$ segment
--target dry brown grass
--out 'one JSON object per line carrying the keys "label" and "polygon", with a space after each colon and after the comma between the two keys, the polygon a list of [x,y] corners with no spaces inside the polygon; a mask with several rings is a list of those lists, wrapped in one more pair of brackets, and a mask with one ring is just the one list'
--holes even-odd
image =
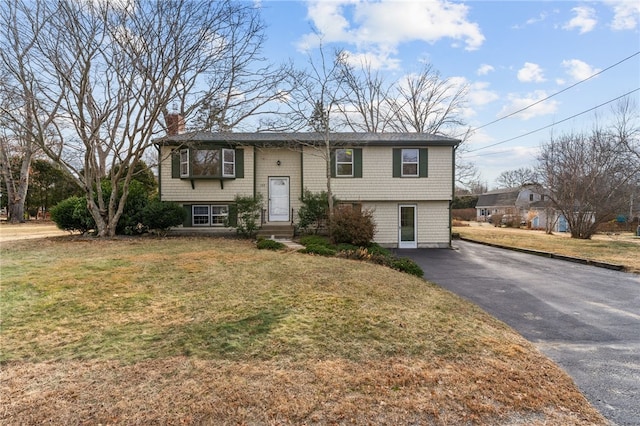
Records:
{"label": "dry brown grass", "polygon": [[587,402],[566,374],[511,329],[461,299],[423,280],[379,266],[341,259],[324,258],[289,252],[257,251],[250,242],[197,238],[91,240],[66,237],[37,241],[24,241],[2,248],[1,339],[0,423],[5,424],[369,424],[460,424],[603,425],[607,423]]}
{"label": "dry brown grass", "polygon": [[478,241],[507,246],[542,251],[584,259],[622,265],[630,272],[640,273],[640,239],[629,232],[625,233],[595,234],[591,240],[572,239],[568,233],[559,233],[547,234],[543,231],[512,228],[504,228],[491,226],[487,224],[480,226],[460,226],[453,229],[462,237]]}

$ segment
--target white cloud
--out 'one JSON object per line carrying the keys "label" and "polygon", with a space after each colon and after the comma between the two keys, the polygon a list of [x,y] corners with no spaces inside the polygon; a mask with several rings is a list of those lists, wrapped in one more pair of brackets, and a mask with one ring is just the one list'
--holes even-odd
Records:
{"label": "white cloud", "polygon": [[597,23],[597,19],[595,19],[595,10],[590,7],[584,7],[576,7],[571,10],[577,15],[562,27],[563,29],[570,30],[575,29],[579,29],[579,33],[582,34],[592,31],[595,27]]}
{"label": "white cloud", "polygon": [[518,71],[517,76],[518,80],[522,82],[534,82],[538,83],[546,81],[544,77],[543,71],[538,64],[526,62],[523,67]]}
{"label": "white cloud", "polygon": [[347,54],[346,59],[347,63],[357,68],[367,64],[372,70],[382,69],[387,70],[396,70],[400,69],[400,59],[391,57],[390,52],[373,52],[373,51],[362,53],[356,53],[348,51],[344,52]]}
{"label": "white cloud", "polygon": [[492,66],[487,64],[482,64],[477,71],[476,70],[477,75],[486,75],[491,72],[495,70],[496,69]]}
{"label": "white cloud", "polygon": [[498,93],[489,89],[489,83],[485,82],[475,82],[469,86],[469,90],[467,98],[470,104],[478,106],[487,104],[495,101],[499,99]]}
{"label": "white cloud", "polygon": [[[453,39],[455,43],[464,43],[466,50],[476,50],[481,46],[485,39],[477,23],[470,22],[467,18],[469,7],[463,4],[447,2],[443,0],[422,2],[415,1],[399,3],[395,1],[383,0],[375,2],[346,0],[330,1],[317,1],[308,2],[308,17],[321,35],[324,42],[338,42],[354,44],[360,49],[376,46],[379,51],[394,51],[399,44],[414,41],[434,43],[442,39]],[[313,34],[306,34],[299,43],[303,47],[309,47],[317,44],[317,37]]]}
{"label": "white cloud", "polygon": [[631,30],[636,29],[640,20],[640,2],[633,0],[607,0],[606,3],[613,7],[614,13],[614,17],[610,25],[613,30]]}
{"label": "white cloud", "polygon": [[580,81],[585,79],[600,71],[600,69],[594,68],[590,65],[580,60],[576,59],[571,59],[569,60],[563,60],[562,65],[566,71],[573,81]]}
{"label": "white cloud", "polygon": [[515,94],[510,94],[507,96],[508,104],[504,106],[498,114],[498,117],[503,117],[525,108],[525,110],[515,115],[516,118],[527,120],[540,116],[548,115],[557,112],[559,104],[557,101],[551,99],[535,104],[537,102],[547,97],[549,95],[544,91],[535,91],[522,97]]}

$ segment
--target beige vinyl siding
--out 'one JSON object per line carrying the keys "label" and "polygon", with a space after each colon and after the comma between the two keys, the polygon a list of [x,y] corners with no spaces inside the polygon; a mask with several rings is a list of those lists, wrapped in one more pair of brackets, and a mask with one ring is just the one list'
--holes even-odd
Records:
{"label": "beige vinyl siding", "polygon": [[[263,195],[264,204],[263,208],[268,209],[269,184],[269,177],[289,177],[289,183],[290,209],[294,209],[294,215],[292,219],[297,220],[297,213],[300,207],[301,187],[301,161],[300,152],[291,149],[281,148],[256,148],[256,191]],[[246,162],[246,154],[245,157],[245,176],[247,171]],[[277,161],[280,161],[280,166],[277,165]],[[253,157],[252,159],[252,168],[253,166]]]}
{"label": "beige vinyl siding", "polygon": [[[363,174],[362,178],[333,178],[331,182],[333,192],[339,199],[351,201],[368,200],[395,200],[399,201],[420,200],[450,200],[452,195],[452,158],[453,152],[451,147],[428,147],[428,178],[393,178],[393,147],[363,147]],[[326,191],[326,161],[319,151],[309,147],[304,147],[304,186],[313,192]]]}
{"label": "beige vinyl siding", "polygon": [[216,179],[193,179],[194,184],[192,189],[192,183],[190,179],[172,178],[171,161],[171,147],[162,147],[160,156],[161,164],[160,170],[161,194],[162,201],[191,202],[195,201],[202,202],[228,202],[233,200],[238,193],[244,196],[253,196],[253,172],[254,166],[253,151],[253,147],[238,147],[244,150],[244,178],[232,179],[224,180],[222,189],[220,180]]}
{"label": "beige vinyl siding", "polygon": [[416,205],[418,248],[425,248],[448,247],[450,242],[448,201],[439,201],[415,202],[408,201],[406,202],[378,202],[372,203],[366,202],[362,203],[364,209],[372,210],[377,227],[374,241],[385,247],[397,248],[398,244],[399,205]]}

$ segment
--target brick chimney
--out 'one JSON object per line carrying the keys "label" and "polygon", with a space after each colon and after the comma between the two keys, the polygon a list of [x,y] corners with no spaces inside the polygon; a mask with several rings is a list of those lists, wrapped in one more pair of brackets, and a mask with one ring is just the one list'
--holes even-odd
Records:
{"label": "brick chimney", "polygon": [[167,135],[174,136],[184,132],[185,128],[185,124],[184,117],[177,113],[170,113],[165,115],[165,119],[167,131]]}

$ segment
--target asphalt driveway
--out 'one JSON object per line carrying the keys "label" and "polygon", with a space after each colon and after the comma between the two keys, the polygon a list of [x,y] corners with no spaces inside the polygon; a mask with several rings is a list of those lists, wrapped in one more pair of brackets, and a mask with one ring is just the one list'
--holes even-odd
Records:
{"label": "asphalt driveway", "polygon": [[425,278],[475,303],[494,316],[511,326],[567,371],[591,403],[609,420],[617,425],[640,425],[640,276],[561,260],[553,259],[462,241],[454,241],[454,250],[436,249],[397,250],[395,254],[412,258],[423,268]]}

